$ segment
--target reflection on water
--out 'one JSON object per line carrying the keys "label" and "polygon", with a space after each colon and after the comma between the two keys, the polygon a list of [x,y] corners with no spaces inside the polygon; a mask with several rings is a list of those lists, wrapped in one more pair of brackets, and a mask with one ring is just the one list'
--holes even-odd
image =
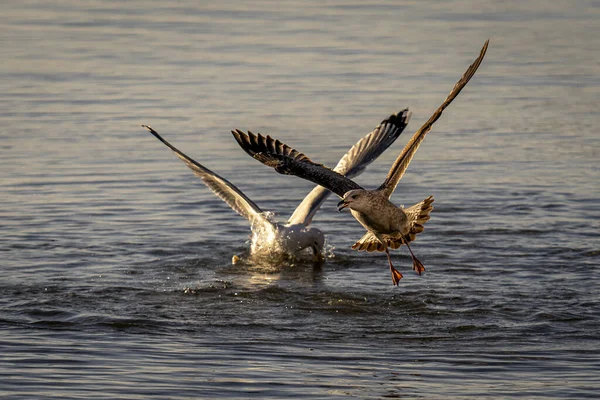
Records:
{"label": "reflection on water", "polygon": [[[500,397],[595,398],[598,389],[599,265],[598,137],[595,118],[599,95],[597,9],[592,2],[444,2],[362,3],[353,1],[218,3],[207,5],[185,2],[161,5],[141,0],[129,2],[9,2],[0,15],[3,44],[0,167],[0,248],[3,274],[0,284],[0,395],[9,398],[277,398]],[[285,220],[314,185],[297,178],[278,175],[243,154],[228,132],[235,127],[274,135],[318,162],[332,167],[351,145],[391,113],[408,106],[415,113],[405,134],[356,181],[368,189],[380,183],[407,139],[434,110],[489,36],[490,48],[481,69],[428,135],[392,199],[399,204],[412,204],[433,193],[437,201],[431,219],[413,247],[428,269],[424,277],[414,275],[406,252],[393,252],[394,263],[405,276],[398,288],[391,287],[385,255],[353,252],[350,247],[365,231],[349,214],[335,212],[335,199],[327,200],[312,223],[327,234],[327,260],[315,264],[309,256],[285,260],[247,260],[252,229],[139,125],[154,125],[182,150],[232,182],[279,221]]]}

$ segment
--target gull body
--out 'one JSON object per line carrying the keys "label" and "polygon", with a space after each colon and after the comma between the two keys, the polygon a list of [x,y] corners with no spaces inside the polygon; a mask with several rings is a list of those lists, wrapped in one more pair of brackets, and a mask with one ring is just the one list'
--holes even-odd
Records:
{"label": "gull body", "polygon": [[347,192],[344,197],[345,201],[338,205],[338,211],[348,207],[351,213],[361,225],[375,234],[388,234],[394,232],[399,232],[404,235],[408,234],[410,228],[406,214],[401,208],[397,207],[385,198],[380,192],[357,189]]}
{"label": "gull body", "polygon": [[275,222],[270,222],[252,226],[251,242],[251,246],[250,250],[252,255],[257,256],[261,255],[268,256],[272,256],[281,254],[288,255],[293,255],[303,250],[308,248],[312,249],[313,255],[317,260],[322,254],[322,250],[324,246],[325,236],[320,229],[302,224],[294,224]]}
{"label": "gull body", "polygon": [[402,274],[393,267],[388,247],[397,248],[403,244],[407,246],[413,261],[413,268],[419,275],[426,269],[413,253],[409,245],[423,229],[423,224],[430,218],[429,214],[432,210],[433,197],[430,196],[419,203],[405,209],[395,205],[389,200],[425,136],[442,114],[445,109],[456,97],[473,76],[484,58],[490,40],[487,40],[481,50],[479,56],[470,66],[453,88],[447,97],[424,125],[414,134],[395,161],[382,184],[376,190],[367,190],[348,178],[311,160],[303,154],[299,157],[291,158],[282,152],[273,151],[273,146],[264,145],[276,140],[269,136],[256,135],[251,132],[245,133],[239,130],[231,131],[235,138],[243,149],[252,157],[282,174],[295,175],[323,186],[335,193],[342,199],[338,204],[338,211],[349,208],[353,216],[368,232],[352,246],[353,250],[384,251],[386,252],[394,286],[402,278]]}
{"label": "gull body", "polygon": [[[322,260],[325,237],[322,231],[310,225],[315,214],[330,194],[329,190],[321,186],[315,187],[302,201],[288,220],[284,223],[271,220],[273,213],[265,212],[232,183],[205,167],[170,144],[150,126],[143,125],[149,132],[174,152],[214,193],[228,204],[231,208],[250,222],[252,230],[250,252],[251,257],[293,256],[304,249],[311,248],[315,259]],[[410,118],[410,112],[406,109],[385,119],[371,132],[357,142],[339,161],[334,170],[345,176],[356,176],[363,172],[365,168],[387,149],[399,136],[407,125]],[[299,153],[279,141],[271,144],[291,158],[297,157]]]}

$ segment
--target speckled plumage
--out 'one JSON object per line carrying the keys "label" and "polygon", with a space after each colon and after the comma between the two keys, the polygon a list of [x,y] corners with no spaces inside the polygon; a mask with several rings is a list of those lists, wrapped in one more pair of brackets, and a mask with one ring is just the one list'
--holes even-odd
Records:
{"label": "speckled plumage", "polygon": [[[303,154],[301,159],[287,156],[281,152],[272,151],[279,146],[266,145],[271,142],[282,143],[269,136],[256,135],[250,132],[247,134],[239,130],[232,131],[235,138],[243,149],[251,156],[282,174],[293,175],[312,181],[332,191],[343,199],[338,205],[339,210],[347,207],[351,209],[352,214],[368,232],[352,247],[357,250],[383,251],[387,254],[393,281],[395,285],[402,276],[393,266],[390,259],[388,247],[396,248],[403,244],[407,245],[413,259],[413,269],[420,274],[424,271],[424,266],[414,255],[408,244],[423,230],[423,223],[428,220],[432,207],[433,197],[431,196],[419,203],[406,209],[396,206],[389,200],[425,136],[440,117],[445,109],[456,97],[476,72],[484,57],[490,40],[487,40],[481,50],[479,56],[470,66],[453,88],[447,97],[429,119],[413,136],[393,164],[384,181],[376,190],[366,190],[350,179],[311,160]],[[378,241],[380,245],[375,245],[374,240]],[[406,110],[407,116],[411,114]]]}

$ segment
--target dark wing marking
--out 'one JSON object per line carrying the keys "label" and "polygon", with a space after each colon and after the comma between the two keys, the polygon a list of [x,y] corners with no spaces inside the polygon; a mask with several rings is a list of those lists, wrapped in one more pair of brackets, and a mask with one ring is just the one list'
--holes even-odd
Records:
{"label": "dark wing marking", "polygon": [[431,129],[433,125],[440,117],[445,108],[452,102],[473,76],[482,62],[488,47],[489,39],[488,39],[481,50],[479,57],[470,66],[453,88],[447,97],[438,109],[433,114],[430,118],[413,136],[407,144],[400,155],[395,161],[382,185],[377,189],[382,191],[385,196],[390,197],[408,167],[415,153],[426,135]]}
{"label": "dark wing marking", "polygon": [[173,151],[204,183],[208,187],[219,197],[223,200],[235,211],[247,219],[252,223],[256,220],[267,221],[267,219],[259,207],[234,185],[186,155],[173,146],[159,135],[154,129],[146,125],[141,125],[159,140]]}
{"label": "dark wing marking", "polygon": [[243,150],[251,156],[262,163],[275,169],[278,173],[288,175],[294,175],[313,182],[330,190],[341,197],[348,191],[361,188],[358,184],[334,171],[320,164],[312,162],[308,157],[303,154],[298,152],[285,144],[269,136],[264,136],[260,134],[255,135],[251,132],[245,133],[236,129],[232,133],[234,137]]}
{"label": "dark wing marking", "polygon": [[266,137],[260,134],[256,135],[249,131],[248,130],[248,135],[237,129],[235,131],[231,131],[234,136],[244,151],[252,157],[254,157],[256,153],[263,152],[291,159],[297,161],[307,161],[312,162],[308,157],[292,148],[284,143],[267,135]]}
{"label": "dark wing marking", "polygon": [[408,124],[412,114],[407,108],[395,114],[393,114],[384,120],[370,133],[364,137],[351,148],[340,160],[333,170],[349,178],[354,177],[363,172],[369,164],[373,162],[378,157],[398,138]]}
{"label": "dark wing marking", "polygon": [[[340,174],[344,175],[348,178],[352,178],[360,174],[398,138],[408,124],[411,114],[407,108],[385,119],[372,131],[361,139],[353,146],[349,150],[340,160],[334,170]],[[291,225],[300,223],[306,225],[310,224],[315,214],[324,202],[329,196],[331,192],[321,186],[317,186],[308,194],[298,206],[288,221]]]}

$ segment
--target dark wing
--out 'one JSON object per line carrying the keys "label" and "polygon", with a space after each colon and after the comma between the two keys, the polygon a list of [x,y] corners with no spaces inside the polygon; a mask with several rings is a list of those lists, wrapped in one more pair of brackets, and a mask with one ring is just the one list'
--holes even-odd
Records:
{"label": "dark wing", "polygon": [[[408,108],[390,116],[384,120],[372,131],[361,139],[353,146],[349,150],[340,160],[334,170],[350,179],[362,173],[366,167],[384,152],[400,135],[408,124],[411,114]],[[288,221],[291,225],[300,223],[306,225],[310,224],[315,214],[323,203],[329,196],[331,192],[323,187],[318,185],[310,192],[298,206]]]}
{"label": "dark wing", "polygon": [[153,135],[173,151],[204,183],[208,187],[219,197],[223,200],[235,211],[247,219],[251,222],[258,220],[267,222],[267,219],[259,207],[234,185],[186,155],[173,146],[159,135],[154,129],[146,125],[142,125]]}
{"label": "dark wing", "polygon": [[445,108],[452,102],[473,76],[482,62],[488,47],[489,38],[482,48],[479,56],[467,70],[461,78],[455,85],[452,90],[442,104],[433,114],[430,118],[413,136],[407,144],[400,155],[395,161],[382,185],[377,189],[382,191],[385,196],[389,198],[392,194],[407,168],[415,153],[426,135],[431,129],[433,125],[440,117]]}
{"label": "dark wing", "polygon": [[294,175],[313,182],[326,188],[342,197],[347,191],[361,188],[358,184],[338,173],[320,164],[314,163],[306,156],[283,143],[269,136],[264,136],[260,134],[255,135],[251,132],[245,133],[237,129],[231,132],[235,139],[245,152],[262,163],[273,168],[280,174]]}

